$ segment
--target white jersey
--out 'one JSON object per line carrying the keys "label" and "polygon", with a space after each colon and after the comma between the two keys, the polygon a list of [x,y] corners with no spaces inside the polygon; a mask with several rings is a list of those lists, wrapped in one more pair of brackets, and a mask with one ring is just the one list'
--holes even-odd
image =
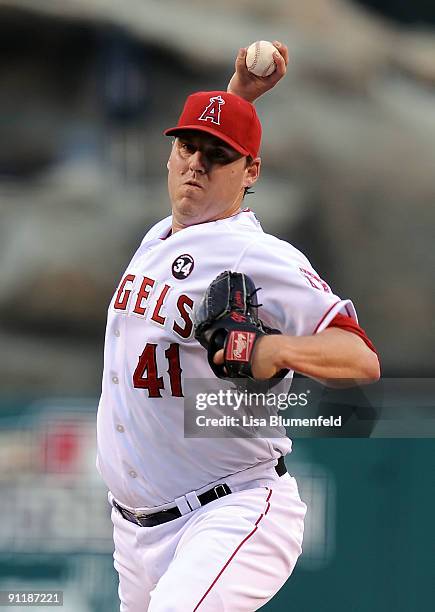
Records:
{"label": "white jersey", "polygon": [[146,235],[124,274],[109,306],[105,345],[102,391],[98,412],[98,469],[115,498],[129,507],[148,508],[169,503],[186,492],[197,490],[226,476],[286,454],[292,449],[290,439],[185,438],[183,392],[186,379],[214,378],[205,350],[193,337],[192,312],[207,287],[221,272],[228,270],[247,273],[261,290],[259,316],[265,323],[290,335],[310,335],[324,330],[338,312],[357,318],[352,303],[337,297],[313,269],[304,255],[288,243],[264,232],[254,214],[248,210],[228,218],[188,227],[170,236],[171,216],[156,224]]}

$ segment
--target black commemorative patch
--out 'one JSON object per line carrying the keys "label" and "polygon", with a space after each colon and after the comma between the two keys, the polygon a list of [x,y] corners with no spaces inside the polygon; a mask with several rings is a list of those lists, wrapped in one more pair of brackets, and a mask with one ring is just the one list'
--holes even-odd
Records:
{"label": "black commemorative patch", "polygon": [[193,270],[194,266],[194,261],[192,256],[188,254],[184,254],[177,257],[174,261],[172,265],[172,273],[175,278],[179,280],[183,280],[189,276]]}

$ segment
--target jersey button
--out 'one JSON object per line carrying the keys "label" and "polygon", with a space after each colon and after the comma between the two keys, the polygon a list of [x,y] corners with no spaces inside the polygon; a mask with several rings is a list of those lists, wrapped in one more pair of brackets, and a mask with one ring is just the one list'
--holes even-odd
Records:
{"label": "jersey button", "polygon": [[130,469],[129,474],[132,478],[136,478],[137,477],[137,473],[133,470],[131,470]]}
{"label": "jersey button", "polygon": [[120,330],[116,329],[114,331],[114,335],[117,337],[121,336],[120,335]]}
{"label": "jersey button", "polygon": [[115,375],[113,376],[112,377],[112,381],[114,384],[118,384],[119,382],[119,378]]}
{"label": "jersey button", "polygon": [[120,424],[119,423],[116,427],[117,431],[122,433],[123,432],[125,431],[124,427]]}

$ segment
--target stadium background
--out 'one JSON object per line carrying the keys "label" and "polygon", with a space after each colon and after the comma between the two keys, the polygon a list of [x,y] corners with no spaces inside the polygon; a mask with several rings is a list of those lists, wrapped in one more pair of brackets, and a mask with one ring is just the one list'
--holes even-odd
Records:
{"label": "stadium background", "polygon": [[[435,9],[430,2],[351,2],[340,0],[284,1],[228,0],[206,7],[198,0],[51,1],[45,0],[0,0],[0,256],[0,489],[2,516],[0,527],[0,589],[56,588],[65,590],[65,610],[79,612],[115,611],[117,603],[109,514],[104,489],[94,469],[95,414],[100,382],[106,306],[125,264],[149,224],[168,213],[165,170],[169,146],[161,131],[175,121],[182,100],[191,90],[224,87],[231,73],[235,49],[260,37],[288,42],[293,62],[285,82],[257,104],[265,128],[262,179],[249,201],[267,229],[293,242],[305,252],[340,295],[353,297],[362,323],[381,352],[384,377],[432,377],[434,369],[433,229],[435,220]],[[299,479],[302,496],[309,505],[305,551],[291,581],[265,609],[334,612],[432,611],[435,580],[433,510],[435,503],[435,443],[427,439],[298,439],[287,466]]]}

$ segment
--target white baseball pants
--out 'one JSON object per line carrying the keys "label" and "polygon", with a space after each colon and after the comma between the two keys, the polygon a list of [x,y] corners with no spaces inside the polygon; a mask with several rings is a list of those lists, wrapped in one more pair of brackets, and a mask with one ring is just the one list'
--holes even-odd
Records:
{"label": "white baseball pants", "polygon": [[112,509],[115,548],[114,565],[119,574],[120,612],[222,612],[251,612],[266,604],[283,585],[292,572],[301,551],[306,506],[300,499],[295,479],[286,474],[264,486],[238,491],[208,504],[175,520],[153,527],[142,527],[125,520],[116,509]]}

